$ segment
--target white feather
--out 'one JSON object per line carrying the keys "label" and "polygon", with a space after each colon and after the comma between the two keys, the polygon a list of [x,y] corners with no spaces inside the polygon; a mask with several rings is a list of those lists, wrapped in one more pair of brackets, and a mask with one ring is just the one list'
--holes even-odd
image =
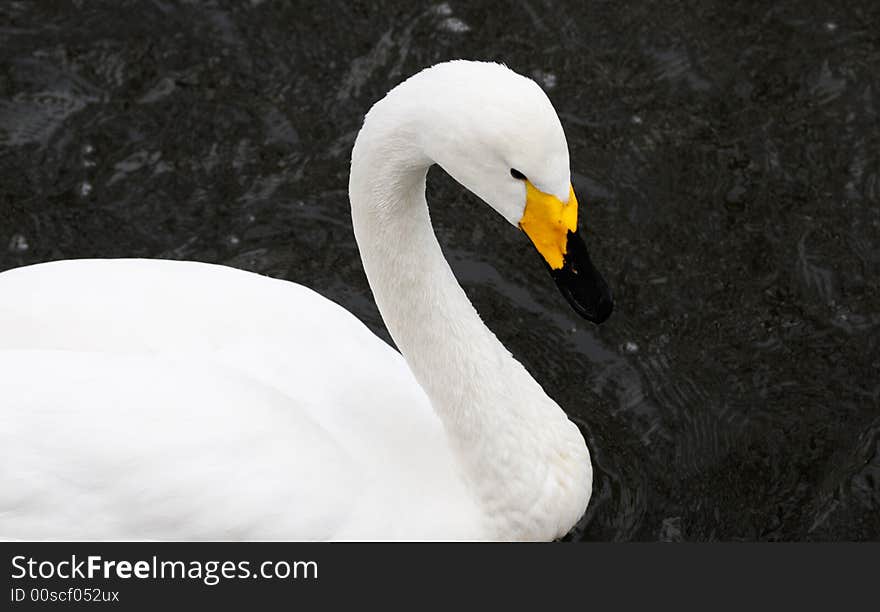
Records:
{"label": "white feather", "polygon": [[354,149],[350,187],[354,228],[372,290],[401,356],[340,306],[299,285],[215,265],[152,260],[73,260],[24,267],[0,275],[0,537],[26,539],[550,539],[563,535],[583,513],[590,496],[592,473],[586,446],[580,432],[482,322],[449,269],[431,228],[423,191],[427,168],[437,162],[514,224],[526,203],[522,183],[510,178],[509,167],[519,167],[542,189],[568,197],[568,150],[550,101],[533,82],[495,64],[452,62],[428,69],[395,89],[369,113]]}

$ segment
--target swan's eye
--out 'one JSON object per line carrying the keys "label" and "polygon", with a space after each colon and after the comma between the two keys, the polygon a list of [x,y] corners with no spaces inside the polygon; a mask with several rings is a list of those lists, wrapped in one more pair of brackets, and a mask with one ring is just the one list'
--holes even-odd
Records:
{"label": "swan's eye", "polygon": [[518,180],[526,180],[526,176],[524,174],[517,170],[513,168],[510,168],[510,173],[512,177]]}

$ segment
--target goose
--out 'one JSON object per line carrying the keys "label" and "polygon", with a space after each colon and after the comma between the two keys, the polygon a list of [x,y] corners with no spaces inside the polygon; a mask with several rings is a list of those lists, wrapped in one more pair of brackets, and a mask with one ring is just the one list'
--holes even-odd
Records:
{"label": "goose", "polygon": [[598,324],[611,315],[612,297],[577,231],[577,200],[571,185],[568,148],[562,125],[546,93],[532,80],[496,63],[456,60],[429,67],[397,85],[367,113],[352,150],[349,189],[353,230],[372,293],[398,353],[345,309],[302,285],[222,266],[196,262],[137,259],[64,260],[10,269],[0,274],[0,535],[6,539],[289,540],[550,540],[564,536],[584,514],[593,488],[590,455],[581,431],[484,324],[455,277],[433,232],[425,195],[427,170],[435,163],[529,238],[567,301],[584,318]]}

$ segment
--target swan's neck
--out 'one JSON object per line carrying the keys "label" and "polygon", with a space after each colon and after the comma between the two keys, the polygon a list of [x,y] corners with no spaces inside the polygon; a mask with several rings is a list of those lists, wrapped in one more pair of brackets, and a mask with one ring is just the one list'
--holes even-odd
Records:
{"label": "swan's neck", "polygon": [[431,225],[425,195],[426,174],[432,162],[421,151],[416,133],[407,133],[407,126],[384,121],[378,105],[367,119],[354,147],[350,183],[353,223],[366,274],[379,309],[391,335],[442,422],[461,471],[495,536],[506,538],[547,539],[563,535],[584,512],[592,483],[589,456],[581,433],[483,323],[446,262]]}

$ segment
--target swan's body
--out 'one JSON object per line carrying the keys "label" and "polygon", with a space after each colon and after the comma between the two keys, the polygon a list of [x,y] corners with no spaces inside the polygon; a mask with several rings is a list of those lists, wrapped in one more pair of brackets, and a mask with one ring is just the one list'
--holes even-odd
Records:
{"label": "swan's body", "polygon": [[374,538],[436,538],[473,529],[474,509],[461,504],[464,497],[440,423],[402,358],[347,311],[305,287],[225,267],[198,263],[142,260],[83,260],[57,262],[6,272],[1,276],[4,295],[15,296],[0,307],[3,349],[0,353],[0,382],[4,400],[0,417],[0,526],[0,536],[27,538],[255,538],[278,539]]}
{"label": "swan's body", "polygon": [[[555,112],[535,84],[497,65],[456,62],[429,69],[396,89],[370,112],[354,149],[350,190],[355,232],[376,302],[403,357],[378,339],[347,311],[302,286],[228,268],[197,263],[141,260],[81,260],[36,265],[0,275],[0,538],[483,539],[550,539],[563,535],[584,512],[593,480],[587,448],[579,431],[481,321],[444,260],[431,228],[423,192],[427,168],[437,162],[513,222],[525,217],[525,188],[509,176],[487,179],[489,158],[456,161],[468,143],[449,139],[458,130],[507,130],[506,126],[448,125],[467,118],[473,94],[492,107],[493,85],[534,111],[520,135],[532,149],[516,162],[537,177],[527,188],[557,202],[569,200],[567,148]],[[557,239],[521,223],[546,259]],[[571,249],[564,262],[553,274],[567,273]]]}

